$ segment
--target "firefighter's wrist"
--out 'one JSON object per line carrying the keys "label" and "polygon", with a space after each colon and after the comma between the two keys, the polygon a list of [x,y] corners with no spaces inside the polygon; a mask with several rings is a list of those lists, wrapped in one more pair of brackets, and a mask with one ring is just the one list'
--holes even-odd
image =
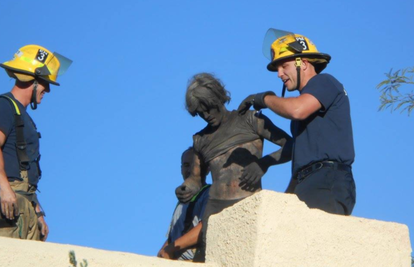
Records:
{"label": "firefighter's wrist", "polygon": [[38,218],[43,216],[44,218],[45,216],[45,212],[43,211],[39,211],[41,212],[36,212],[37,219]]}

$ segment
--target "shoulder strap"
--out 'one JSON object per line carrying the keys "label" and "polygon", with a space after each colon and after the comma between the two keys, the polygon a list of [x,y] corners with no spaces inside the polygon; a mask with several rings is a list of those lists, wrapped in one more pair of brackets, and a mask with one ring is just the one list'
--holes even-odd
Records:
{"label": "shoulder strap", "polygon": [[15,119],[14,121],[16,133],[16,148],[17,154],[19,161],[20,167],[24,169],[27,169],[29,165],[29,161],[30,161],[27,155],[26,150],[27,145],[24,138],[24,122],[21,116],[21,113],[19,108],[17,104],[13,99],[8,96],[3,94],[4,95],[0,95],[0,97],[7,99],[15,113],[14,117]]}
{"label": "shoulder strap", "polygon": [[193,220],[193,212],[195,205],[197,201],[205,190],[211,186],[210,184],[207,184],[201,188],[199,192],[195,195],[193,197],[190,201],[188,208],[187,207],[186,215],[184,223],[184,233],[188,232],[189,230],[193,228],[192,222]]}
{"label": "shoulder strap", "polygon": [[194,195],[190,201],[191,202],[196,202],[196,199],[197,201],[201,193],[205,191],[205,190],[211,186],[210,184],[207,184],[205,185],[200,189],[198,193]]}

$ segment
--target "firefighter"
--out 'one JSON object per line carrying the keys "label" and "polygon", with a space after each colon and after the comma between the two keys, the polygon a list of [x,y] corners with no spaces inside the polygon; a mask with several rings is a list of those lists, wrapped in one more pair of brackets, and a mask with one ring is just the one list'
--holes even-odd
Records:
{"label": "firefighter", "polygon": [[60,86],[57,82],[57,76],[62,74],[70,65],[72,61],[56,53],[51,52],[45,48],[37,45],[28,45],[19,49],[15,54],[13,59],[0,65],[10,77],[16,80],[11,91],[0,96],[0,198],[1,202],[0,225],[0,236],[25,239],[46,241],[49,230],[44,218],[45,214],[37,198],[36,192],[41,173],[39,162],[40,158],[39,147],[39,140],[40,136],[33,121],[26,110],[29,103],[33,111],[40,104],[45,94],[50,92],[50,84]]}
{"label": "firefighter", "polygon": [[[277,114],[291,120],[291,130],[294,141],[292,163],[292,178],[287,189],[287,193],[294,193],[311,208],[317,208],[333,214],[351,215],[356,199],[356,191],[351,166],[355,158],[349,99],[343,85],[333,76],[322,72],[330,62],[331,56],[327,54],[319,52],[313,42],[303,35],[273,29],[269,29],[265,37],[264,48],[265,55],[269,55],[271,62],[266,66],[269,71],[276,72],[283,83],[282,97],[278,97],[271,91],[248,96],[240,105],[238,109],[241,114],[245,112],[252,106],[257,110],[269,108]],[[283,98],[285,89],[292,91],[299,90],[299,96]]]}

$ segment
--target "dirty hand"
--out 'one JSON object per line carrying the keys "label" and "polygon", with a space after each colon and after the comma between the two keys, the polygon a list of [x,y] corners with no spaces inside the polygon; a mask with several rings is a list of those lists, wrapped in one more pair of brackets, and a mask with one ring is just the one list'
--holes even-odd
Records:
{"label": "dirty hand", "polygon": [[1,209],[2,214],[3,214],[7,219],[12,220],[17,216],[19,215],[19,209],[15,192],[10,188],[4,187],[6,188],[0,188]]}
{"label": "dirty hand", "polygon": [[191,199],[198,191],[196,191],[192,190],[189,186],[184,185],[180,185],[180,186],[176,188],[175,192],[178,199],[181,203],[186,203],[190,201]]}
{"label": "dirty hand", "polygon": [[266,104],[264,102],[264,97],[268,95],[275,95],[273,92],[269,91],[265,92],[251,95],[244,99],[241,103],[238,108],[238,112],[242,115],[246,113],[246,111],[250,109],[251,105],[256,110],[261,110],[259,109],[267,108]]}
{"label": "dirty hand", "polygon": [[157,257],[163,258],[166,259],[174,259],[174,252],[170,249],[169,249],[171,244],[168,245],[160,250],[157,255]]}
{"label": "dirty hand", "polygon": [[253,188],[260,180],[267,170],[267,168],[265,167],[260,166],[257,162],[252,162],[243,169],[241,177],[239,178],[241,181],[239,185],[243,188]]}
{"label": "dirty hand", "polygon": [[38,224],[40,231],[40,232],[41,241],[46,241],[46,240],[48,236],[49,230],[48,226],[45,221],[44,216],[40,216],[38,219]]}

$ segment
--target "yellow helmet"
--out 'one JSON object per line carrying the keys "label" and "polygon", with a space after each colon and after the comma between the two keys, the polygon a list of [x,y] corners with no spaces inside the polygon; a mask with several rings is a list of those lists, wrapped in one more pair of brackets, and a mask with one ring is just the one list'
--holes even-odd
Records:
{"label": "yellow helmet", "polygon": [[42,79],[54,85],[61,85],[55,81],[58,75],[62,75],[68,68],[72,62],[71,60],[57,53],[52,53],[45,48],[37,45],[28,45],[19,49],[15,54],[13,59],[2,64],[0,66],[4,68],[9,76],[24,82],[31,81],[38,78]]}
{"label": "yellow helmet", "polygon": [[267,57],[272,61],[267,66],[268,71],[277,71],[277,64],[283,60],[287,59],[304,58],[308,59],[315,67],[316,72],[319,73],[325,68],[330,61],[331,57],[330,55],[319,52],[312,41],[306,37],[302,35],[270,28],[266,34],[263,44],[263,51],[266,57]]}

